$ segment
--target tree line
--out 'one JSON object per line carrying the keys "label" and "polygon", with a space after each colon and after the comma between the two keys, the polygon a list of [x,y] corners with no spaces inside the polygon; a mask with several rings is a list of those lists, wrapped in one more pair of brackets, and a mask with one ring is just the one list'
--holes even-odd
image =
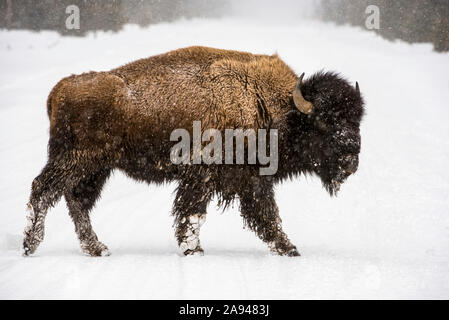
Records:
{"label": "tree line", "polygon": [[322,19],[326,21],[332,21],[338,24],[345,24],[347,23],[365,28],[365,21],[367,17],[366,8],[370,5],[376,5],[380,10],[380,28],[374,31],[383,37],[391,40],[396,39],[400,39],[410,43],[429,42],[433,43],[435,51],[449,51],[449,0],[336,0],[323,0],[319,9],[319,14]]}
{"label": "tree line", "polygon": [[[84,35],[90,31],[119,31],[127,22],[145,26],[156,23],[173,21],[180,18],[207,17],[216,17],[227,13],[231,5],[230,0],[56,0],[0,0],[0,28],[12,29],[45,30],[55,30],[64,35]],[[367,17],[366,8],[370,5],[377,5],[380,10],[380,28],[373,31],[388,39],[401,39],[410,43],[429,42],[433,43],[435,51],[449,51],[449,0],[320,0],[317,7],[317,15],[324,21],[330,21],[340,24],[349,24],[365,28],[365,21]],[[68,5],[77,5],[80,10],[80,29],[67,29],[65,22],[68,15],[65,10]]]}
{"label": "tree line", "polygon": [[[119,31],[127,22],[145,26],[156,23],[172,21],[179,18],[206,17],[212,17],[218,15],[218,11],[224,7],[224,0],[192,0],[186,1],[178,0],[73,0],[0,0],[0,28],[8,29],[47,30],[54,30],[64,35],[84,35],[90,31]],[[80,12],[80,29],[67,29],[65,23],[68,16],[65,9],[70,5],[76,5]]]}

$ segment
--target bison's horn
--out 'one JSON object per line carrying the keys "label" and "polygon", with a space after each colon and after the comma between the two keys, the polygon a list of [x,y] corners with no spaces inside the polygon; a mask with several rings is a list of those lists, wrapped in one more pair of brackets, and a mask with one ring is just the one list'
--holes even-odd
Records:
{"label": "bison's horn", "polygon": [[359,95],[360,93],[360,91],[358,82],[356,82],[356,90]]}
{"label": "bison's horn", "polygon": [[302,81],[304,76],[304,72],[299,78],[294,90],[293,95],[294,104],[299,111],[305,114],[311,114],[313,111],[313,104],[310,102],[304,99],[304,98],[301,91]]}

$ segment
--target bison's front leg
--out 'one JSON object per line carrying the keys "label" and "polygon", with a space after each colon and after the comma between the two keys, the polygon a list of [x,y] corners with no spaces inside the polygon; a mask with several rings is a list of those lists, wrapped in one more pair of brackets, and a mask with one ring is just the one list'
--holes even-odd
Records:
{"label": "bison's front leg", "polygon": [[240,206],[241,214],[245,221],[245,224],[259,236],[263,241],[267,243],[271,251],[281,255],[296,256],[300,255],[295,247],[290,241],[282,229],[281,220],[278,208],[274,198],[274,192],[272,184],[267,183],[260,178],[253,178],[252,183],[245,186],[238,192],[240,199]]}
{"label": "bison's front leg", "polygon": [[203,183],[203,179],[199,178],[188,181],[181,181],[177,189],[177,192],[173,208],[173,214],[175,218],[176,237],[180,248],[185,255],[203,254],[203,250],[200,245],[199,235],[201,225],[205,222],[207,206],[211,199],[213,192],[208,188],[207,184]]}

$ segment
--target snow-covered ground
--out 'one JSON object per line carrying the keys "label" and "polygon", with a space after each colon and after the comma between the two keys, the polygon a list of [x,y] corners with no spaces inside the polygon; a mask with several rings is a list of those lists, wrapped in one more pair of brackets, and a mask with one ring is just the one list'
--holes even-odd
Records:
{"label": "snow-covered ground", "polygon": [[[256,19],[229,18],[214,20],[196,20],[156,25],[143,29],[130,25],[119,33],[99,33],[83,38],[62,37],[52,32],[0,31],[0,298],[169,298],[186,299],[207,298],[292,299],[311,298],[449,298],[449,54],[434,53],[430,44],[410,45],[400,42],[388,42],[371,33],[350,27],[338,27],[311,21],[267,23]],[[305,178],[278,186],[277,197],[285,230],[303,255],[298,258],[272,256],[265,245],[251,232],[244,229],[236,206],[222,213],[212,204],[200,238],[206,253],[204,257],[182,257],[176,245],[170,213],[174,185],[158,187],[139,184],[126,178],[118,172],[110,179],[92,216],[94,228],[102,241],[108,245],[112,253],[111,257],[93,258],[82,255],[64,201],[48,213],[46,237],[35,256],[25,259],[19,250],[25,219],[25,205],[28,200],[31,182],[45,164],[49,124],[45,104],[50,89],[62,77],[91,70],[107,70],[133,60],[188,45],[201,45],[271,54],[276,52],[299,73],[305,71],[307,76],[320,69],[339,71],[353,81],[358,81],[367,102],[367,114],[362,126],[362,150],[359,171],[346,182],[337,198],[329,198],[316,178]]]}

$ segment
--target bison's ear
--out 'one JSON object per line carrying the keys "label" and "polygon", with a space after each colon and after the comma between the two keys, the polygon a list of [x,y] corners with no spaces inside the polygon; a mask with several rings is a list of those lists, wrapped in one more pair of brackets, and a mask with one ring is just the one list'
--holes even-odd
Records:
{"label": "bison's ear", "polygon": [[304,98],[301,91],[302,81],[303,83],[304,72],[299,78],[297,83],[293,92],[293,100],[296,107],[299,111],[305,114],[311,114],[313,111],[313,104],[310,102],[304,99]]}

